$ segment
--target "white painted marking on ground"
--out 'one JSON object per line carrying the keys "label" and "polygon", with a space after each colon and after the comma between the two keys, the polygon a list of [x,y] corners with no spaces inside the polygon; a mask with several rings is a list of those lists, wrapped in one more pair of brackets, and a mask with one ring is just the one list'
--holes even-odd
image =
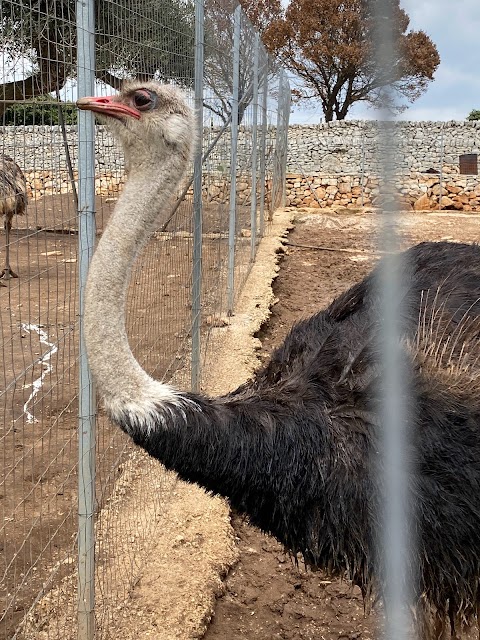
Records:
{"label": "white painted marking on ground", "polygon": [[39,335],[40,343],[45,345],[50,348],[43,354],[39,360],[43,367],[42,375],[25,388],[32,387],[32,391],[29,397],[25,403],[23,409],[26,416],[26,421],[29,425],[39,421],[28,410],[29,405],[41,389],[45,376],[53,370],[50,361],[51,357],[58,351],[58,347],[54,344],[48,341],[48,335],[38,325],[22,323],[22,329],[28,332],[34,331]]}

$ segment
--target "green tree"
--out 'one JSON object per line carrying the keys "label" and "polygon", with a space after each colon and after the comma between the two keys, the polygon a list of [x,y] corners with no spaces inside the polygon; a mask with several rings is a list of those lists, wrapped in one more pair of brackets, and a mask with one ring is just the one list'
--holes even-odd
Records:
{"label": "green tree", "polygon": [[480,120],[480,109],[473,109],[467,117],[467,120],[470,121],[475,121]]}
{"label": "green tree", "polygon": [[20,125],[57,125],[61,124],[59,109],[62,109],[63,115],[63,120],[66,125],[72,125],[77,123],[77,107],[73,104],[63,103],[52,103],[52,98],[45,96],[40,96],[27,103],[15,104],[11,104],[7,106],[3,115],[2,122],[5,126]]}
{"label": "green tree", "polygon": [[[96,78],[118,89],[125,78],[134,76],[145,79],[177,80],[188,86],[192,85],[194,58],[194,12],[191,0],[119,0],[113,2],[99,0],[95,3],[96,59]],[[76,49],[75,0],[38,0],[33,3],[27,0],[1,0],[0,15],[2,30],[1,50],[4,60],[10,61],[12,67],[22,66],[28,70],[21,79],[10,80],[0,85],[0,115],[12,101],[26,100],[60,90],[69,78],[76,76]]]}
{"label": "green tree", "polygon": [[264,38],[268,48],[278,56],[282,63],[301,79],[301,88],[297,94],[299,99],[315,98],[320,100],[326,120],[343,119],[354,104],[363,101],[375,106],[384,105],[386,86],[394,90],[390,94],[402,100],[397,110],[406,108],[405,101],[412,102],[424,92],[431,81],[440,61],[436,46],[424,32],[409,30],[409,17],[399,5],[399,0],[392,0],[394,44],[397,55],[388,68],[380,68],[375,59],[376,22],[371,0],[291,0],[281,19],[274,21],[266,31]]}

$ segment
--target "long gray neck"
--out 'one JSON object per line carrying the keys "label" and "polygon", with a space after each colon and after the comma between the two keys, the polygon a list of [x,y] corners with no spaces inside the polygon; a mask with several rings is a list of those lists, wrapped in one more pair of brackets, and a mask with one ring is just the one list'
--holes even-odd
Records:
{"label": "long gray neck", "polygon": [[161,166],[138,166],[130,172],[128,180],[99,243],[91,263],[86,290],[84,321],[85,340],[89,362],[99,393],[104,399],[107,410],[114,416],[126,409],[139,413],[149,412],[153,400],[158,404],[175,401],[177,394],[172,388],[152,379],[141,367],[134,357],[129,347],[125,326],[125,309],[128,284],[135,259],[145,243],[160,212],[168,212],[175,189],[183,174],[185,162],[173,153]]}

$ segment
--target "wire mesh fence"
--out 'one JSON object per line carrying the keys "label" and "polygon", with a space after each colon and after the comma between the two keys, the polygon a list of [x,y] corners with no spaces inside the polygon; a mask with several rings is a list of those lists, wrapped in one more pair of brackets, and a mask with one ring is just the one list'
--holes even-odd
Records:
{"label": "wire mesh fence", "polygon": [[[6,272],[0,282],[0,326],[3,356],[1,399],[2,475],[0,485],[1,638],[49,638],[92,637],[108,637],[109,622],[136,579],[164,501],[174,485],[174,479],[134,449],[93,403],[93,390],[81,345],[80,318],[86,270],[96,237],[101,234],[125,182],[127,168],[118,147],[108,131],[85,114],[78,115],[73,102],[88,89],[101,96],[120,88],[125,78],[154,79],[182,86],[193,104],[201,87],[202,119],[196,134],[201,152],[199,180],[188,179],[166,223],[155,231],[137,262],[129,289],[127,327],[133,353],[150,374],[186,386],[200,386],[201,367],[209,365],[211,330],[232,310],[255,256],[255,250],[274,209],[283,200],[289,105],[289,86],[240,8],[227,0],[193,4],[179,0],[127,0],[77,4],[72,1],[34,2],[1,0],[3,84],[0,89],[2,125],[0,180],[0,210],[13,225],[1,252]],[[18,203],[25,193],[28,200],[25,212]],[[95,541],[88,535],[95,522]]]}

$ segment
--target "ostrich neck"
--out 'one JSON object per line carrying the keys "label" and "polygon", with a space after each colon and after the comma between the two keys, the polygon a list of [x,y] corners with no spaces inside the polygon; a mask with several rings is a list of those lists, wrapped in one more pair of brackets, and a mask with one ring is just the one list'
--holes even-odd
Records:
{"label": "ostrich neck", "polygon": [[[163,210],[167,209],[178,180],[172,180],[176,166],[171,164],[155,172],[129,174],[129,179],[99,243],[91,263],[86,291],[84,322],[85,340],[91,369],[100,395],[110,416],[137,444],[186,480],[195,482],[211,491],[229,498],[238,509],[251,515],[254,521],[266,530],[276,531],[277,526],[271,520],[281,518],[271,503],[275,501],[272,484],[282,487],[283,482],[272,469],[271,455],[276,409],[268,403],[264,408],[260,403],[245,402],[242,395],[213,399],[189,393],[182,393],[150,377],[135,359],[129,347],[125,326],[125,312],[127,288],[134,260],[145,243],[154,222],[163,216],[157,216],[160,203]],[[259,474],[263,479],[264,488],[260,495],[251,490],[256,486]]]}
{"label": "ostrich neck", "polygon": [[156,392],[162,401],[162,392],[170,388],[151,379],[134,358],[129,346],[125,326],[125,313],[127,289],[134,262],[149,236],[155,221],[159,218],[160,210],[167,211],[176,187],[183,174],[184,166],[174,155],[171,160],[160,166],[138,167],[131,173],[99,243],[92,260],[87,283],[84,318],[85,340],[90,366],[100,394],[104,398],[107,408],[132,401],[141,402],[144,395],[152,395],[152,384],[156,385]]}
{"label": "ostrich neck", "polygon": [[[318,467],[319,453],[311,444],[317,441],[320,417],[312,418],[319,407],[305,409],[303,396],[280,403],[254,384],[247,384],[224,397],[210,398],[186,392],[182,393],[150,377],[135,359],[129,347],[125,326],[125,312],[127,288],[134,260],[145,243],[156,220],[167,210],[185,165],[181,158],[173,156],[162,167],[141,172],[137,169],[132,173],[99,243],[91,264],[86,291],[84,319],[85,342],[94,379],[110,416],[143,449],[185,480],[197,483],[208,490],[228,498],[234,507],[250,516],[253,523],[270,532],[293,550],[308,550],[310,530],[300,515],[305,504],[313,504],[312,485],[305,486],[310,475]],[[296,414],[308,416],[298,430]],[[285,460],[290,467],[286,473]]]}

